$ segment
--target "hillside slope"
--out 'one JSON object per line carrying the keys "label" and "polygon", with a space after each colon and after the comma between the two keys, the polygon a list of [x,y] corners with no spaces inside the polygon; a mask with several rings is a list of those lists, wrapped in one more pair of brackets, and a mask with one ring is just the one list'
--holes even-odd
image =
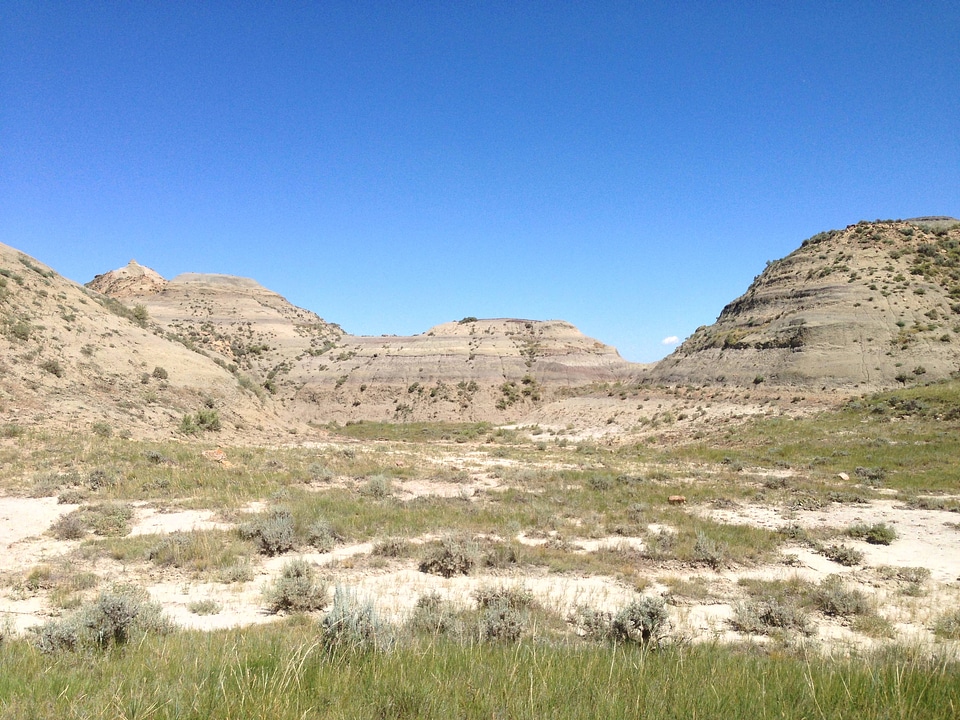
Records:
{"label": "hillside slope", "polygon": [[145,316],[120,302],[61,277],[55,271],[11,247],[0,245],[0,420],[12,434],[17,428],[38,427],[48,429],[95,430],[102,434],[130,435],[140,437],[167,437],[177,432],[184,416],[202,409],[215,412],[220,420],[222,438],[240,434],[251,426],[259,426],[266,436],[286,431],[288,421],[270,410],[254,392],[243,388],[236,377],[209,358],[165,337]]}
{"label": "hillside slope", "polygon": [[960,222],[950,218],[921,218],[905,221],[865,222],[812,236],[786,258],[770,263],[743,295],[727,305],[713,325],[702,327],[652,370],[651,379],[665,383],[729,383],[743,385],[764,382],[801,385],[887,387],[913,380],[946,378],[960,369]]}

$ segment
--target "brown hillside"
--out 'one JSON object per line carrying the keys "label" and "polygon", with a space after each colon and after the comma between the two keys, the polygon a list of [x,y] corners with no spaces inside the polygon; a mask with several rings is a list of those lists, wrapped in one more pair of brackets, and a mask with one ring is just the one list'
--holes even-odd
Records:
{"label": "brown hillside", "polygon": [[904,221],[864,222],[813,236],[787,257],[769,264],[744,294],[725,307],[714,325],[700,328],[652,371],[651,377],[658,382],[749,384],[763,382],[806,385],[886,387],[913,380],[945,378],[960,370],[960,221],[938,217]]}
{"label": "brown hillside", "polygon": [[[0,244],[0,321],[3,333],[0,343],[0,421],[13,433],[17,428],[78,429],[140,437],[168,437],[176,434],[184,416],[202,409],[216,412],[221,422],[220,437],[228,439],[258,425],[266,436],[286,431],[288,422],[266,408],[254,392],[243,389],[235,376],[209,359],[152,330],[143,314],[133,312],[131,307],[65,279],[46,266],[12,248]],[[154,282],[150,273],[143,273],[148,282]]]}

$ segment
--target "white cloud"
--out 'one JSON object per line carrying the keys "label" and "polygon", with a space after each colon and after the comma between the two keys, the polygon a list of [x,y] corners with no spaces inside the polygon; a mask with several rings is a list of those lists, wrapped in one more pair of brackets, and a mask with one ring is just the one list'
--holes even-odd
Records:
{"label": "white cloud", "polygon": [[677,336],[671,336],[664,338],[661,342],[662,345],[675,345],[679,344],[680,340]]}

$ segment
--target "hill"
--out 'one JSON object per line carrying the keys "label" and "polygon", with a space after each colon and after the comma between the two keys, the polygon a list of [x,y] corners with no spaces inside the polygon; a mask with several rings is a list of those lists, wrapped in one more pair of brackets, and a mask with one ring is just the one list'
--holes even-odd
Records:
{"label": "hill", "polygon": [[584,335],[564,321],[466,318],[445,323],[414,336],[354,336],[307,310],[297,307],[252,280],[223,275],[185,274],[169,280],[133,261],[125,267],[97,276],[87,287],[132,305],[141,306],[159,332],[205,354],[230,372],[248,378],[264,399],[298,422],[322,424],[332,421],[371,420],[465,420],[514,421],[551,400],[559,391],[590,383],[623,381],[636,375],[641,367],[623,360],[615,349]]}
{"label": "hill", "polygon": [[264,436],[285,432],[288,423],[260,401],[256,394],[244,389],[233,374],[210,359],[170,339],[150,324],[146,313],[61,277],[49,267],[8,246],[0,244],[0,419],[9,435],[21,428],[75,429],[142,437],[168,436],[177,430],[184,418],[202,409],[211,421],[215,414],[225,440],[243,433],[248,425],[259,426]]}
{"label": "hill", "polygon": [[668,383],[726,383],[746,385],[764,382],[789,385],[839,387],[851,386],[890,387],[913,379],[943,379],[960,369],[960,222],[952,218],[931,217],[900,221],[864,222],[812,236],[786,258],[769,263],[744,294],[726,306],[713,325],[702,327],[655,367],[650,376],[654,381]]}

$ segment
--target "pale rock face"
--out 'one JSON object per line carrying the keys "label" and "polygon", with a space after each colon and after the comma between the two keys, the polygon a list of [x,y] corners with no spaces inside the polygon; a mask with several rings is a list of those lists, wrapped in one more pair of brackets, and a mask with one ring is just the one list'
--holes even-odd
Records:
{"label": "pale rock face", "polygon": [[139,264],[135,260],[131,260],[126,266],[95,277],[86,287],[116,298],[121,298],[154,293],[162,291],[168,282],[157,272]]}
{"label": "pale rock face", "polygon": [[769,264],[743,295],[726,306],[714,325],[700,328],[652,371],[653,380],[674,383],[792,384],[810,386],[879,388],[893,386],[908,378],[941,379],[960,369],[960,223],[947,217],[918,220],[862,223],[812,237],[789,256]]}

